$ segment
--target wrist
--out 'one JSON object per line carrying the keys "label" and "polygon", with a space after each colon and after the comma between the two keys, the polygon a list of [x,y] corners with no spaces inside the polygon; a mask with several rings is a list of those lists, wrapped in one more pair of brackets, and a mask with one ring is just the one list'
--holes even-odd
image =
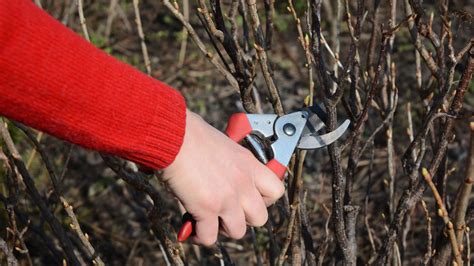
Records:
{"label": "wrist", "polygon": [[172,173],[176,172],[181,166],[185,160],[186,154],[192,142],[193,137],[197,119],[200,119],[200,117],[186,108],[185,111],[185,116],[184,131],[181,144],[175,157],[173,161],[166,167],[163,170],[164,173],[163,178],[164,181],[168,181],[171,176],[175,176]]}

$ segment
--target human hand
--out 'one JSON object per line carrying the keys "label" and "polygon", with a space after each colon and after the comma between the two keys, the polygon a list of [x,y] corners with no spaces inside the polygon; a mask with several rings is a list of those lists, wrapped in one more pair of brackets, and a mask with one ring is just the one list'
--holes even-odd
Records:
{"label": "human hand", "polygon": [[208,124],[197,114],[187,111],[186,126],[185,134],[182,146],[174,162],[164,170],[163,179],[196,221],[196,235],[192,238],[196,244],[211,245],[216,242],[220,224],[221,233],[229,237],[237,239],[242,238],[246,231],[246,224],[253,226],[261,226],[265,224],[268,218],[266,207],[272,204],[284,194],[284,185],[277,176],[255,158],[251,152],[231,140],[222,133]]}

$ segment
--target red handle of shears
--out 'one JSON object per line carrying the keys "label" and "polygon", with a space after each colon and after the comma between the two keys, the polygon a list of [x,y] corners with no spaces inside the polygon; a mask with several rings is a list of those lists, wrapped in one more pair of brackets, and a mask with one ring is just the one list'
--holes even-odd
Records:
{"label": "red handle of shears", "polygon": [[[252,132],[252,127],[246,113],[234,113],[230,118],[225,132],[228,137],[234,141],[238,143],[244,139],[248,135]],[[178,241],[183,242],[190,236],[194,233],[194,229],[195,221],[189,213],[186,213],[183,217],[183,224],[178,234]],[[286,166],[282,164],[275,159],[272,159],[265,165],[282,180],[286,172]]]}
{"label": "red handle of shears", "polygon": [[[226,133],[229,138],[236,142],[240,142],[248,135],[252,132],[252,127],[248,118],[245,113],[236,113],[231,116],[226,130]],[[286,166],[282,164],[275,159],[272,159],[265,165],[273,172],[282,180],[283,180],[286,170]]]}

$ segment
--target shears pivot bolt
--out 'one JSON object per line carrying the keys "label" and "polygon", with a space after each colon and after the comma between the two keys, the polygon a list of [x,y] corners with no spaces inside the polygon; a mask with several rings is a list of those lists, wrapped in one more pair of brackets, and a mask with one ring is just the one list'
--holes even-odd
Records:
{"label": "shears pivot bolt", "polygon": [[283,128],[284,133],[289,136],[293,136],[294,135],[296,131],[296,127],[292,124],[290,123],[288,123],[284,125]]}

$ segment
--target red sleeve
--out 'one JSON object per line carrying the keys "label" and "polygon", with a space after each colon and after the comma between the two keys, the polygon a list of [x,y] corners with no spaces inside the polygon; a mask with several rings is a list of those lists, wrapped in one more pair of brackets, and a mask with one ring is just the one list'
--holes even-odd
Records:
{"label": "red sleeve", "polygon": [[119,156],[153,168],[164,168],[173,161],[180,148],[184,134],[186,110],[184,99],[178,92],[164,84],[145,75],[130,66],[115,59],[87,42],[27,0],[0,0],[0,115],[16,120],[50,134],[79,145],[102,152]]}

